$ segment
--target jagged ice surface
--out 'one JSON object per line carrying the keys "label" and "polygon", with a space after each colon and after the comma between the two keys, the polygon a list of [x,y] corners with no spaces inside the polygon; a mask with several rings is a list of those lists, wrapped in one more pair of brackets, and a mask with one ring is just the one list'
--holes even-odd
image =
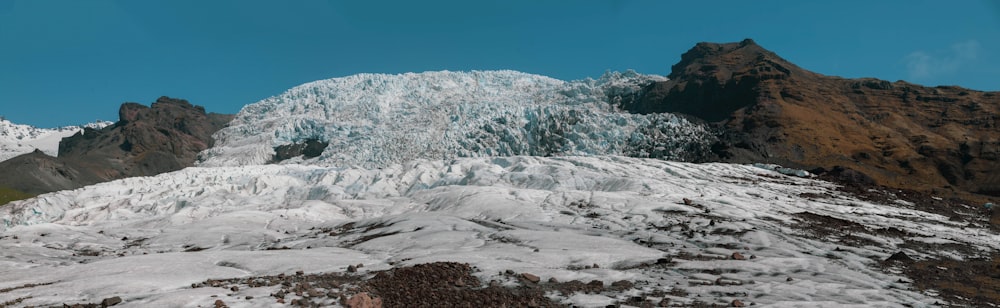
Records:
{"label": "jagged ice surface", "polygon": [[228,127],[215,134],[216,146],[202,154],[200,166],[228,166],[267,163],[274,154],[273,147],[313,139],[329,142],[329,147],[319,158],[304,162],[310,164],[382,167],[416,158],[443,159],[466,157],[529,155],[534,156],[567,155],[619,155],[684,160],[706,150],[714,137],[706,128],[670,114],[637,115],[618,111],[614,106],[616,100],[638,95],[640,88],[664,77],[634,73],[607,73],[598,80],[589,79],[569,82],[513,71],[483,71],[461,72],[442,71],[396,75],[362,74],[307,83],[284,93],[244,107]]}

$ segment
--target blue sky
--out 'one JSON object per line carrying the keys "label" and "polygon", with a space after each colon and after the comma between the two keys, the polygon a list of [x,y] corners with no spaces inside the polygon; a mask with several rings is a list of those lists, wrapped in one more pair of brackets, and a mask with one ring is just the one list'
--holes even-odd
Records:
{"label": "blue sky", "polygon": [[700,41],[731,42],[749,38],[802,67],[827,75],[903,80],[926,85],[958,85],[980,90],[1000,90],[1000,3],[988,1],[547,1],[331,1],[309,0],[290,1],[222,0],[210,1],[0,0],[0,114],[15,122],[45,127],[79,124],[99,119],[117,120],[117,107],[127,101],[148,104],[161,95],[184,98],[211,111],[234,113],[244,106],[309,81],[369,72],[392,73],[449,70],[511,69],[568,80],[599,76],[607,70],[634,69],[642,73],[667,75],[682,53]]}

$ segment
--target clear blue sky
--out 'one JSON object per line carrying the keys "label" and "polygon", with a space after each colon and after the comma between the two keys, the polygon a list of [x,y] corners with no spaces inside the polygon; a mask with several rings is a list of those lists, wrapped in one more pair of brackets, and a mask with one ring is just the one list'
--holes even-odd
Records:
{"label": "clear blue sky", "polygon": [[391,73],[449,70],[511,69],[568,80],[599,76],[606,70],[635,69],[639,72],[666,75],[682,54],[699,41],[728,42],[749,38],[802,67],[828,75],[904,80],[927,85],[959,85],[981,90],[1000,90],[1000,5],[995,1],[624,1],[331,1],[309,0],[285,1],[210,1],[0,0],[0,114],[15,122],[47,127],[85,123],[96,119],[117,120],[118,104],[129,101],[147,104],[162,95],[183,98],[217,112],[236,113],[241,107],[305,82],[366,72]]}

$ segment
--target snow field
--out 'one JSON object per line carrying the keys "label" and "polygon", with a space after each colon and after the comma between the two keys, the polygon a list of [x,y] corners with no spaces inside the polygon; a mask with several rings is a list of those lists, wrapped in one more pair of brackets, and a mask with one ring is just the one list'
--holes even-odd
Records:
{"label": "snow field", "polygon": [[[874,204],[839,194],[832,184],[751,166],[720,164],[694,164],[615,156],[545,157],[515,157],[412,161],[374,169],[294,165],[190,168],[153,177],[131,178],[41,196],[0,207],[0,289],[0,302],[22,299],[25,306],[97,301],[119,295],[130,305],[198,306],[211,304],[220,295],[232,307],[267,307],[275,304],[265,288],[232,292],[216,288],[190,288],[191,284],[213,279],[305,272],[344,272],[349,264],[364,264],[363,272],[437,261],[467,262],[480,269],[479,278],[514,284],[499,273],[510,270],[566,281],[634,281],[635,289],[617,294],[551,295],[566,304],[601,306],[639,294],[669,298],[675,303],[704,302],[726,304],[733,300],[779,307],[898,307],[903,303],[927,306],[936,299],[912,289],[904,277],[877,269],[877,263],[899,250],[916,257],[946,255],[949,251],[915,251],[901,246],[907,241],[949,242],[978,247],[985,252],[1000,250],[1000,235],[954,222],[940,215],[888,205]],[[909,232],[906,236],[854,243],[813,237],[801,215],[805,212],[856,222],[873,229],[893,227]],[[805,193],[833,196],[819,199],[800,197]],[[732,258],[737,251],[744,260]]]}

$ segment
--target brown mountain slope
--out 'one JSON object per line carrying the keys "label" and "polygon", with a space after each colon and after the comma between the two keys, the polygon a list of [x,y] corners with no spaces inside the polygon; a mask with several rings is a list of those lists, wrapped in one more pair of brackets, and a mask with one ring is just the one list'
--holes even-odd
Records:
{"label": "brown mountain slope", "polygon": [[714,148],[718,160],[734,162],[770,162],[803,168],[831,168],[841,166],[859,171],[888,186],[929,191],[959,191],[1000,197],[1000,115],[1000,93],[976,91],[957,87],[925,87],[900,81],[891,82],[874,79],[849,79],[820,75],[798,67],[749,40],[725,44],[700,43],[683,55],[680,62],[672,67],[670,80],[651,85],[639,99],[622,105],[625,109],[635,112],[676,112],[688,114],[716,124],[722,129],[722,142]]}
{"label": "brown mountain slope", "polygon": [[223,127],[232,119],[232,115],[206,113],[203,107],[193,105],[184,100],[161,97],[149,107],[134,103],[124,103],[119,110],[119,122],[100,130],[86,129],[82,132],[61,140],[58,157],[51,157],[37,151],[0,162],[0,186],[33,194],[37,194],[80,187],[101,182],[128,177],[153,175],[181,169],[193,165],[197,153],[211,146],[213,142],[211,135]]}

